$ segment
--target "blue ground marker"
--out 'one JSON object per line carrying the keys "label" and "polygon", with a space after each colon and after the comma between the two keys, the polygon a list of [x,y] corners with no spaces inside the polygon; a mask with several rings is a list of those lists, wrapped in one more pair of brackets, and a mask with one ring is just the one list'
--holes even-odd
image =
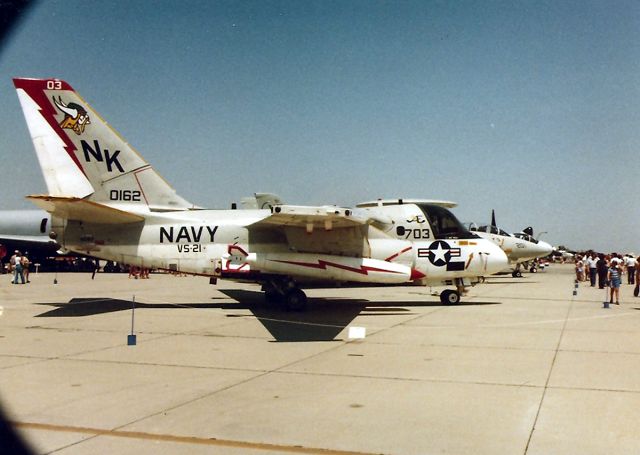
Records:
{"label": "blue ground marker", "polygon": [[127,345],[130,346],[135,346],[136,344],[136,334],[134,334],[135,309],[135,296],[134,294],[132,301],[132,309],[131,328],[131,332],[127,337]]}

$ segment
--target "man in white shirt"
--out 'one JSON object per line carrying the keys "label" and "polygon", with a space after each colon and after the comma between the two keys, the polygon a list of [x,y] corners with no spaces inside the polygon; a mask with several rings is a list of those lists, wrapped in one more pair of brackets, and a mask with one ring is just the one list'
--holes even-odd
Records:
{"label": "man in white shirt", "polygon": [[593,252],[592,251],[587,259],[587,263],[589,270],[589,275],[591,287],[595,287],[596,283],[596,268],[598,260],[598,259],[595,253]]}
{"label": "man in white shirt", "polygon": [[635,267],[636,261],[633,255],[632,254],[628,254],[625,258],[625,263],[627,271],[628,283],[632,285],[635,284]]}
{"label": "man in white shirt", "polygon": [[20,252],[16,250],[15,254],[11,259],[11,265],[14,271],[14,277],[12,283],[14,284],[18,284],[18,277],[21,281],[21,284],[25,284],[25,280],[23,272],[22,256]]}

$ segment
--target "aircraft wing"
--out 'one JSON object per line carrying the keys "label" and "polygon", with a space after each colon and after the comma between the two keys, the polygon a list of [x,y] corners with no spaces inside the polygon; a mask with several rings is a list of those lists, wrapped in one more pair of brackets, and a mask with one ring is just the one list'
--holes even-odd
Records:
{"label": "aircraft wing", "polygon": [[45,195],[32,195],[26,197],[41,208],[52,214],[66,219],[82,221],[87,223],[110,224],[135,223],[143,221],[144,217],[101,204],[75,197],[57,197]]}
{"label": "aircraft wing", "polygon": [[337,254],[360,257],[368,257],[370,253],[370,247],[367,241],[367,230],[370,219],[355,215],[351,209],[340,208],[333,206],[321,206],[317,207],[280,205],[272,208],[272,215],[246,227],[255,232],[260,232],[264,235],[276,235],[280,233],[285,236],[288,249],[292,251],[323,254]]}
{"label": "aircraft wing", "polygon": [[272,208],[272,215],[257,222],[248,227],[271,227],[275,226],[304,228],[310,233],[317,229],[322,229],[328,231],[333,229],[348,228],[367,225],[369,220],[355,216],[352,210],[333,206],[302,206],[280,205]]}

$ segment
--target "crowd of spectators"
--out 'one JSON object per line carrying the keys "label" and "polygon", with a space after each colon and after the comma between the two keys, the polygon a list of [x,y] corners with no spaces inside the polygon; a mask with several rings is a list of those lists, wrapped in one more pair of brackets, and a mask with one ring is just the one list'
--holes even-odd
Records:
{"label": "crowd of spectators", "polygon": [[584,253],[579,253],[575,255],[575,265],[576,281],[581,282],[589,280],[591,287],[595,287],[597,282],[598,287],[601,289],[609,288],[608,295],[609,302],[619,304],[619,290],[622,283],[622,277],[626,274],[626,282],[630,285],[635,285],[634,295],[638,296],[638,284],[640,284],[640,256],[636,257],[632,254],[628,254],[622,255],[614,252],[609,254],[599,253],[592,251],[588,251]]}

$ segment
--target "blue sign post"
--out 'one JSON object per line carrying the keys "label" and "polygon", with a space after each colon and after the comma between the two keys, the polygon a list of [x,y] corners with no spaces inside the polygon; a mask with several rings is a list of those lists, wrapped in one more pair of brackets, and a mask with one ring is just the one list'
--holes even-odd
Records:
{"label": "blue sign post", "polygon": [[136,344],[136,336],[134,333],[135,308],[135,296],[134,294],[132,301],[132,308],[131,329],[131,333],[128,335],[127,340],[127,345],[131,346],[135,346]]}

